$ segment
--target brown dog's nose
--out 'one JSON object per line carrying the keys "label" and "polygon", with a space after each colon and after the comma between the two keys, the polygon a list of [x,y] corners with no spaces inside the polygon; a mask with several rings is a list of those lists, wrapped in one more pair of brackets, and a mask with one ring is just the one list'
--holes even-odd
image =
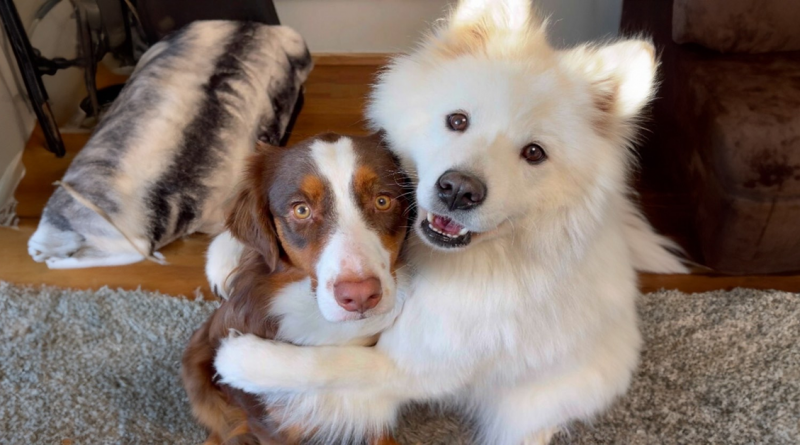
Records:
{"label": "brown dog's nose", "polygon": [[478,206],[484,201],[486,194],[486,185],[476,176],[471,173],[451,170],[444,173],[437,181],[438,196],[442,202],[446,205],[449,210],[468,210]]}
{"label": "brown dog's nose", "polygon": [[334,296],[338,304],[347,311],[362,313],[377,306],[381,299],[382,290],[380,281],[376,278],[372,277],[361,281],[342,281],[334,284]]}

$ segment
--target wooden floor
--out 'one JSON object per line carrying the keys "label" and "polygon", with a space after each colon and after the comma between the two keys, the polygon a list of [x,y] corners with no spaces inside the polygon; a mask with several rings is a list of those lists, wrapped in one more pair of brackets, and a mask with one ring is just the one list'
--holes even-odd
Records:
{"label": "wooden floor", "polygon": [[[164,266],[148,262],[128,266],[72,270],[48,270],[46,266],[35,262],[28,256],[26,244],[36,227],[44,206],[53,189],[52,183],[61,178],[73,157],[85,143],[89,136],[84,134],[64,134],[67,156],[58,160],[43,148],[44,140],[41,132],[35,131],[26,147],[23,159],[27,172],[16,194],[20,219],[19,229],[0,228],[0,280],[23,284],[46,284],[76,288],[96,288],[107,286],[114,288],[154,290],[169,294],[193,296],[198,289],[208,298],[212,298],[203,274],[204,254],[209,238],[202,235],[191,236],[161,249],[169,264]],[[290,143],[326,131],[345,133],[365,133],[362,116],[365,97],[383,58],[347,58],[327,57],[319,60],[307,83],[305,106],[295,127]],[[731,277],[697,273],[683,276],[641,274],[642,291],[651,291],[663,288],[693,292],[740,287],[800,291],[800,275]],[[656,225],[679,238],[684,238],[682,228],[686,228],[687,214],[676,207],[672,208],[673,196],[645,196],[645,203],[656,220]],[[120,80],[107,77],[99,80],[100,87]]]}

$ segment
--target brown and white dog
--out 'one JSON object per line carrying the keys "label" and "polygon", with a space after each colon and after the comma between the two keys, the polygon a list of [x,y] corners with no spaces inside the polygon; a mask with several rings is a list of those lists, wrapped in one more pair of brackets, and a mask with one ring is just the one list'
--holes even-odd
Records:
{"label": "brown and white dog", "polygon": [[[230,295],[193,336],[183,356],[182,378],[196,418],[211,431],[207,444],[252,443],[256,444],[297,443],[314,435],[290,419],[284,404],[265,401],[215,381],[213,359],[220,342],[232,330],[301,345],[362,345],[373,343],[376,335],[392,323],[401,305],[397,292],[397,260],[406,234],[408,205],[404,193],[405,179],[395,158],[384,145],[380,136],[352,137],[327,134],[312,138],[287,149],[261,145],[249,161],[246,176],[227,221],[229,231],[217,238],[212,249],[240,243],[244,246],[229,287],[219,290]],[[374,437],[378,442],[389,439]]]}

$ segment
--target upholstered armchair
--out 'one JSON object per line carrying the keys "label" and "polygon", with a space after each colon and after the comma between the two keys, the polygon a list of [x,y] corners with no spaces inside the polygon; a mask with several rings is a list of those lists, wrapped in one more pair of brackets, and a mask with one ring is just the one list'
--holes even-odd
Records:
{"label": "upholstered armchair", "polygon": [[800,270],[800,0],[628,0],[622,26],[628,31],[643,31],[653,35],[662,54],[662,87],[654,107],[654,131],[647,149],[659,152],[645,156],[661,159],[644,166],[650,170],[664,169],[663,175],[675,188],[688,190],[700,262],[718,271],[729,273],[774,273]]}

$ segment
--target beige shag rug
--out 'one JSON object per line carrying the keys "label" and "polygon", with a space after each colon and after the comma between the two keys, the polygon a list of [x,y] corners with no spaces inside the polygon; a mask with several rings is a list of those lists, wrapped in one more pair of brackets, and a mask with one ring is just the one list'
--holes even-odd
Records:
{"label": "beige shag rug", "polygon": [[[115,290],[77,291],[49,287],[25,288],[0,282],[0,444],[58,444],[66,438],[77,444],[199,444],[205,439],[205,432],[193,422],[179,379],[180,355],[191,333],[214,309],[215,303],[176,298],[148,292]],[[800,444],[800,294],[741,290],[690,295],[677,292],[661,292],[642,296],[639,307],[645,341],[642,362],[631,390],[609,412],[589,424],[575,424],[555,439],[556,444]],[[420,407],[409,407],[397,436],[404,444],[471,444],[471,427],[454,413],[443,413]]]}

